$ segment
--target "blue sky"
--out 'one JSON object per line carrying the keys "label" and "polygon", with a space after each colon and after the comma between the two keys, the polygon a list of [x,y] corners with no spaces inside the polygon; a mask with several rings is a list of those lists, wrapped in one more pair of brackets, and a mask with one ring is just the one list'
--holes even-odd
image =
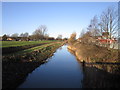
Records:
{"label": "blue sky", "polygon": [[2,35],[5,34],[9,34],[18,33],[27,32],[30,34],[32,34],[34,30],[38,28],[38,26],[42,25],[46,25],[48,29],[48,34],[51,36],[57,37],[59,35],[57,34],[62,34],[64,38],[65,37],[69,37],[71,33],[75,31],[79,35],[82,29],[85,29],[89,24],[91,19],[96,15],[98,15],[99,18],[99,16],[106,8],[110,6],[114,6],[117,7],[117,2],[2,2]]}

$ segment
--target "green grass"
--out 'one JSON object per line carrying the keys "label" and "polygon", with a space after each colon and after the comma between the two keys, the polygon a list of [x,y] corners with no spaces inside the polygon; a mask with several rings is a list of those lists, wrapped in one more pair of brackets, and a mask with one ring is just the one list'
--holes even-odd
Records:
{"label": "green grass", "polygon": [[46,48],[47,47],[51,45],[53,46],[56,45],[60,45],[60,43],[49,43],[51,44],[47,44],[35,47],[28,49],[17,52],[16,54],[20,54],[29,53],[35,51],[37,51],[44,48],[45,50]]}
{"label": "green grass", "polygon": [[14,61],[16,62],[19,61],[23,60],[21,61],[27,61],[25,60],[30,61],[28,60],[36,61],[40,61],[45,60],[53,54],[53,52],[56,52],[54,51],[64,43],[62,42],[63,43],[59,42],[54,42],[56,43],[50,43],[39,46],[38,46],[24,50],[16,52],[17,53],[12,53],[5,55],[3,55],[2,60],[4,61],[8,61],[13,62],[11,61],[15,62]]}
{"label": "green grass", "polygon": [[31,45],[43,43],[52,42],[54,41],[4,41],[0,41],[0,44],[2,42],[2,45],[0,45],[0,47],[14,47],[18,46]]}
{"label": "green grass", "polygon": [[10,56],[14,54],[15,55],[22,55],[26,53],[30,53],[34,51],[39,51],[37,50],[45,49],[47,47],[52,45],[52,46],[56,45],[60,45],[60,43],[48,43],[50,44],[46,44],[39,46],[38,46],[31,48],[20,51],[13,53],[11,53],[5,56]]}
{"label": "green grass", "polygon": [[43,45],[35,47],[28,49],[23,50],[16,53],[17,54],[21,54],[26,53],[30,52],[29,53],[33,51],[38,50],[42,48],[46,47],[50,45],[53,45],[51,44],[47,44]]}

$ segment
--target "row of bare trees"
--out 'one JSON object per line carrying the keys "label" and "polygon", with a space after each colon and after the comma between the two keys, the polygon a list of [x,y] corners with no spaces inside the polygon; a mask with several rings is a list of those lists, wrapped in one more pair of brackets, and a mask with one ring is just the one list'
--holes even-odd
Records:
{"label": "row of bare trees", "polygon": [[92,20],[91,18],[90,24],[87,29],[88,29],[89,33],[90,31],[93,37],[94,36],[102,35],[103,32],[108,32],[109,33],[108,38],[112,39],[110,38],[114,37],[115,37],[115,36],[118,31],[118,10],[114,9],[116,8],[110,7],[108,8],[103,12],[102,13],[99,19],[97,16],[92,17],[94,18]]}
{"label": "row of bare trees", "polygon": [[47,33],[47,26],[46,25],[42,25],[38,27],[32,34],[33,35],[29,35],[29,33],[28,32],[22,33],[20,35],[17,33],[12,34],[11,36],[9,35],[3,35],[2,39],[3,37],[3,40],[7,39],[7,37],[10,37],[16,40],[39,40],[48,39],[49,35]]}
{"label": "row of bare trees", "polygon": [[[84,28],[81,32],[80,36],[78,40],[83,43],[92,44],[98,44],[97,40],[96,42],[96,37],[97,39],[100,35],[102,38],[104,32],[106,35],[105,39],[110,39],[118,37],[117,34],[118,36],[117,32],[118,33],[118,10],[112,7],[110,7],[108,8],[104,11],[102,13],[100,17],[99,18],[96,16],[95,16],[91,19],[90,24],[87,28],[87,31],[84,30]],[[76,40],[76,33],[72,33],[68,41],[70,43],[68,44],[73,44]]]}

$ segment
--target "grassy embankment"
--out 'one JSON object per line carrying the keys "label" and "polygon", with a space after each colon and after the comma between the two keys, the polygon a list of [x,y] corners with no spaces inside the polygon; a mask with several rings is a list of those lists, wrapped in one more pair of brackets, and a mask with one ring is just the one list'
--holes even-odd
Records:
{"label": "grassy embankment", "polygon": [[[96,45],[90,44],[92,45],[86,44],[84,44],[77,42],[74,43],[68,46],[68,48],[71,52],[72,49],[74,55],[75,55],[78,61],[83,62],[84,59],[85,63],[83,64],[82,62],[83,67],[83,71],[86,72],[87,68],[89,71],[87,71],[87,74],[90,74],[92,69],[93,70],[93,74],[92,72],[93,75],[95,74],[99,74],[96,72],[99,71],[101,71],[101,73],[104,72],[109,74],[108,76],[110,75],[111,78],[113,78],[113,80],[118,80],[115,78],[118,78],[120,74],[120,57],[118,55],[118,50],[112,49],[108,49],[104,47],[101,47]],[[86,85],[84,86],[87,87],[87,86],[90,87],[95,86],[93,85],[97,82],[95,81],[92,82],[92,84],[90,84],[87,83],[89,83],[89,78],[87,81],[85,78],[85,83],[86,83],[88,84]],[[85,74],[85,77],[94,78],[90,80],[92,81],[93,80],[95,80],[94,77],[90,77],[92,76],[91,74],[90,76]],[[101,83],[98,83],[98,84],[97,88],[98,87],[102,85],[99,85]],[[113,86],[118,87],[118,83],[117,86],[113,85],[110,86],[115,87]],[[96,70],[98,71],[95,72],[94,73],[94,68]],[[103,74],[103,76],[101,78],[105,76]],[[90,86],[88,85],[92,85]],[[105,86],[106,88],[106,85]]]}
{"label": "grassy embankment", "polygon": [[[83,88],[114,88],[112,87],[116,88],[120,87],[120,77],[119,79],[120,73],[120,66],[117,62],[117,64],[111,64],[93,63],[95,64],[90,63],[86,63],[82,68],[84,73],[83,84]],[[71,46],[72,49],[74,49],[74,50],[69,49],[67,50],[74,55],[75,55],[75,53],[75,48],[72,47],[75,45]],[[80,52],[78,49],[80,48],[82,49],[81,51],[86,48],[83,46],[82,48],[82,46],[76,49],[79,51]],[[83,52],[88,53],[92,51],[86,52],[85,51]],[[75,57],[78,58],[78,56]],[[81,59],[78,60],[81,61]],[[70,46],[68,47],[70,48]]]}
{"label": "grassy embankment", "polygon": [[33,70],[42,64],[48,62],[45,60],[53,55],[53,54],[56,50],[58,48],[65,43],[63,42],[55,42],[53,43],[45,44],[43,45],[31,48],[16,52],[17,53],[12,53],[7,55],[3,55],[2,60],[2,65],[3,63],[2,68],[3,72],[2,73],[3,88],[15,88],[19,86],[24,80],[27,77],[28,73],[32,72]]}
{"label": "grassy embankment", "polygon": [[86,42],[86,44],[82,44],[82,43],[75,41],[77,42],[75,42],[71,45],[68,46],[68,48],[74,51],[76,56],[78,59],[79,60],[82,62],[84,60],[86,62],[107,62],[116,63],[120,63],[120,60],[118,56],[119,51],[114,49],[107,49],[106,47],[102,47],[95,45],[91,44],[87,44]]}
{"label": "grassy embankment", "polygon": [[5,61],[12,61],[10,62],[14,61],[12,62],[17,61],[21,61],[19,62],[24,61],[22,62],[28,61],[26,62],[33,61],[39,61],[43,59],[43,58],[47,58],[47,56],[51,53],[53,53],[54,49],[55,49],[62,45],[64,43],[58,42],[53,42],[55,43],[50,43],[38,46],[31,48],[16,52],[17,53],[12,53],[5,55],[4,54],[2,58],[4,62]]}
{"label": "grassy embankment", "polygon": [[1,50],[2,48],[2,54],[7,54],[19,51],[23,50],[34,47],[39,46],[41,45],[51,43],[56,41],[1,41],[0,43],[2,43],[0,47]]}

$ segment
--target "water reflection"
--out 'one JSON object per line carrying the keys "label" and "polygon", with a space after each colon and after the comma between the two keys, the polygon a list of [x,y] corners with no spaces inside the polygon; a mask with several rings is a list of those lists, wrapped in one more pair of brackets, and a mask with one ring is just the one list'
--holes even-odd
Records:
{"label": "water reflection", "polygon": [[[85,63],[85,64],[84,66],[81,62],[80,66],[82,66],[82,70],[84,75],[83,81],[82,85],[83,83],[83,88],[103,88],[108,87],[106,88],[115,87],[120,88],[120,66],[119,64],[105,63]],[[75,55],[74,52],[68,49],[68,51],[74,55]],[[79,60],[78,61],[80,64]]]}
{"label": "water reflection", "polygon": [[83,88],[95,88],[112,87],[120,87],[119,84],[120,86],[120,65],[106,64],[85,63],[84,67],[83,64],[79,62],[75,56],[74,57],[74,52],[67,50],[67,46],[63,46],[57,50],[52,57],[47,60],[48,62],[42,65],[36,69],[30,74],[28,76],[26,79],[27,80],[18,87],[21,88]]}
{"label": "water reflection", "polygon": [[112,74],[115,74],[120,75],[120,65],[114,64],[86,64],[86,67],[94,67],[98,69],[103,70]]}
{"label": "water reflection", "polygon": [[82,70],[80,66],[80,65],[76,59],[74,55],[73,55],[67,51],[67,46],[65,45],[66,46],[62,46],[62,48],[59,48],[54,55],[50,58],[49,58],[47,63],[42,65],[36,69],[30,74],[27,76],[29,77],[27,77],[25,82],[18,87],[21,88],[82,88],[83,74]]}
{"label": "water reflection", "polygon": [[114,87],[120,87],[120,76],[118,71],[115,71],[117,70],[113,68],[112,70],[112,67],[116,67],[118,69],[120,66],[118,65],[111,65],[113,66],[109,65],[88,65],[86,64],[84,68],[84,76],[83,83],[83,87],[88,88],[86,87],[91,88],[89,87],[96,88],[100,88],[109,87],[107,88]]}

